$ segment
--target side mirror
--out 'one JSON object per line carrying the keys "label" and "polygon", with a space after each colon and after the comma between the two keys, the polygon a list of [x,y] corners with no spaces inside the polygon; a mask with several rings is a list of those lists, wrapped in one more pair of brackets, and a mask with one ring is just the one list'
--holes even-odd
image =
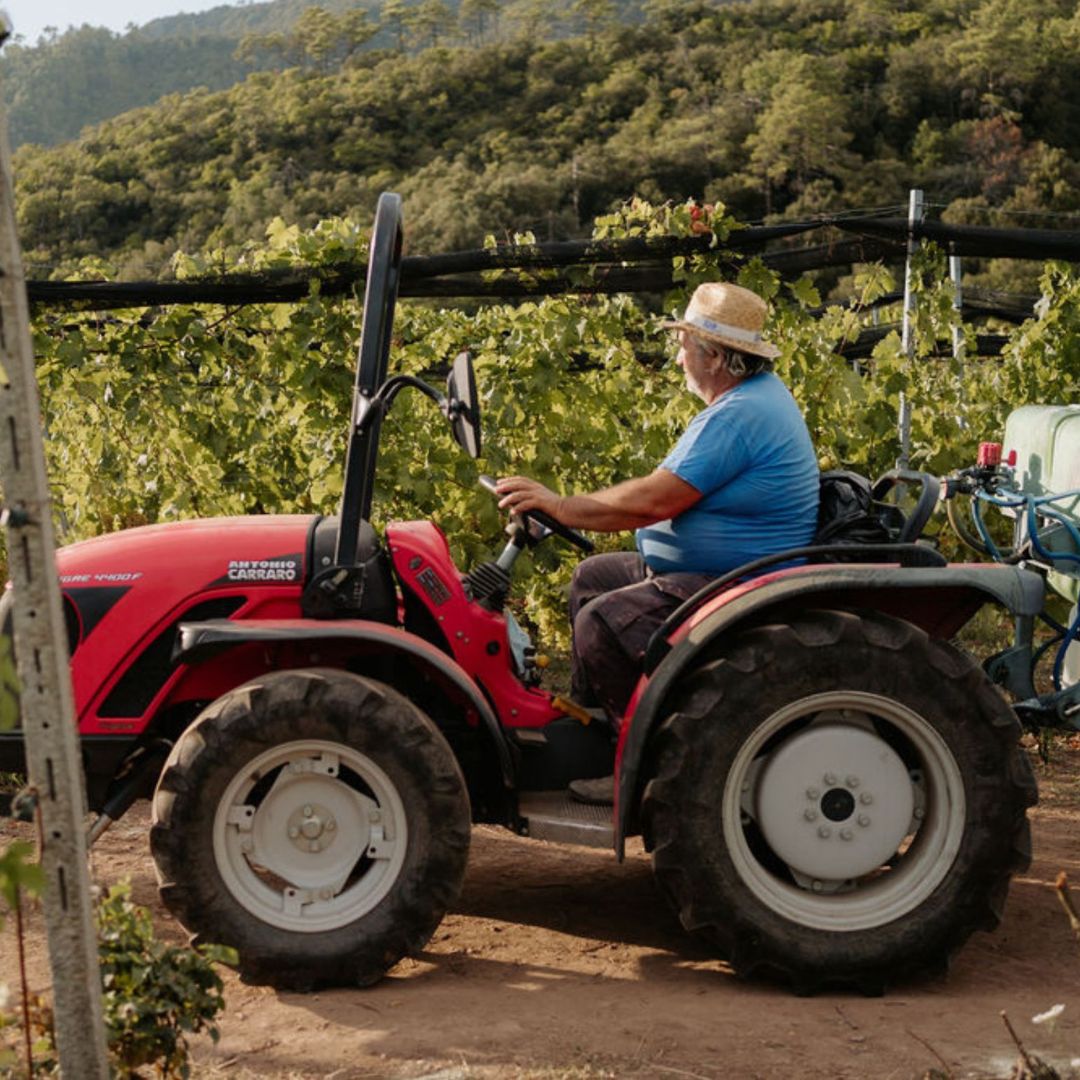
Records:
{"label": "side mirror", "polygon": [[451,423],[453,436],[456,442],[474,459],[480,457],[481,435],[475,377],[470,353],[464,350],[456,357],[447,381],[447,416]]}

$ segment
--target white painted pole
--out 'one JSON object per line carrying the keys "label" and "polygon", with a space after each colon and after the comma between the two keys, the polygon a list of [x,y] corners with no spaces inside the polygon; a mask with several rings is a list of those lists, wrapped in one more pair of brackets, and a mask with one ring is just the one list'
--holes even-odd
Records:
{"label": "white painted pole", "polygon": [[962,360],[964,355],[965,340],[961,323],[963,302],[962,291],[962,259],[958,256],[950,255],[949,260],[950,275],[953,286],[953,298],[952,307],[957,316],[957,320],[952,329],[952,346],[954,358],[958,361]]}
{"label": "white painted pole", "polygon": [[[922,190],[912,188],[909,199],[909,232],[907,250],[902,331],[902,348],[909,360],[913,359],[915,350],[914,317],[916,305],[913,283],[913,273],[912,260],[918,246],[913,227],[924,219],[924,194]],[[899,407],[899,422],[900,456],[896,465],[901,468],[908,468],[910,458],[911,426],[911,410],[906,394],[901,393]]]}
{"label": "white painted pole", "polygon": [[[21,695],[21,715],[30,785],[36,791],[42,841],[41,861],[46,880],[43,901],[54,995],[57,1047],[62,1075],[73,1080],[107,1080],[108,1071],[97,942],[92,916],[85,836],[85,797],[54,548],[53,530],[21,254],[18,244],[6,120],[0,108],[0,367],[0,485],[6,510],[9,569],[14,591],[13,625]],[[11,33],[0,17],[0,43]]]}

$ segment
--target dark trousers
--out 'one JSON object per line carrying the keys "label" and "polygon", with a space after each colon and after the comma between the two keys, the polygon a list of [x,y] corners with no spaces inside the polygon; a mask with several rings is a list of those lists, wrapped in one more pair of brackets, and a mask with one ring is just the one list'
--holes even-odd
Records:
{"label": "dark trousers", "polygon": [[644,654],[649,640],[671,612],[714,577],[700,572],[653,575],[638,553],[620,552],[590,556],[579,564],[573,576],[570,593],[570,613],[573,631],[572,693],[583,705],[601,705],[618,726],[642,671]]}

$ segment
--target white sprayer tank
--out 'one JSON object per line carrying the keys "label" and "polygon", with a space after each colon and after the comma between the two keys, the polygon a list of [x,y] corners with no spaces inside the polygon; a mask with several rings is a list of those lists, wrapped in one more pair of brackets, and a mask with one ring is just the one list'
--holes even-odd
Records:
{"label": "white sprayer tank", "polygon": [[[1007,419],[1004,440],[1004,459],[1008,461],[1011,451],[1016,452],[1015,471],[1017,486],[1024,492],[1035,496],[1080,491],[1080,404],[1074,405],[1028,405],[1015,410]],[[1075,619],[1080,601],[1080,565],[1075,564],[1067,570],[1060,567],[1070,565],[1059,563],[1059,568],[1049,573],[1048,582],[1053,589],[1072,603],[1070,620]],[[1080,642],[1074,642],[1067,651],[1063,672],[1063,684],[1070,685],[1080,680]],[[1080,493],[1054,503],[1054,508],[1080,529]],[[1065,530],[1057,530],[1050,540],[1051,550],[1080,552]]]}

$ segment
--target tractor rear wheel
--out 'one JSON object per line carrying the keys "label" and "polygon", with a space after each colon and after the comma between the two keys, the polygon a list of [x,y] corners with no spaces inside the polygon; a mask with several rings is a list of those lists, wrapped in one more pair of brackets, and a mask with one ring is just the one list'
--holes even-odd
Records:
{"label": "tractor rear wheel", "polygon": [[923,971],[943,971],[949,954],[977,928],[992,929],[1000,919],[1010,875],[1028,866],[1031,846],[1025,809],[1036,801],[1035,779],[1018,742],[1017,719],[978,667],[962,653],[905,622],[874,613],[819,611],[797,614],[786,623],[752,628],[689,677],[657,737],[657,768],[644,793],[643,819],[657,879],[685,926],[718,946],[741,976],[758,971],[781,977],[802,993],[840,984],[879,994],[889,982]]}
{"label": "tractor rear wheel", "polygon": [[212,703],[182,736],[167,761],[154,796],[151,842],[163,902],[198,941],[234,946],[245,978],[285,988],[308,989],[321,985],[366,985],[376,981],[404,955],[422,948],[459,892],[470,839],[470,812],[465,782],[451,750],[436,727],[407,699],[388,686],[337,670],[300,670],[272,674],[242,685]]}

